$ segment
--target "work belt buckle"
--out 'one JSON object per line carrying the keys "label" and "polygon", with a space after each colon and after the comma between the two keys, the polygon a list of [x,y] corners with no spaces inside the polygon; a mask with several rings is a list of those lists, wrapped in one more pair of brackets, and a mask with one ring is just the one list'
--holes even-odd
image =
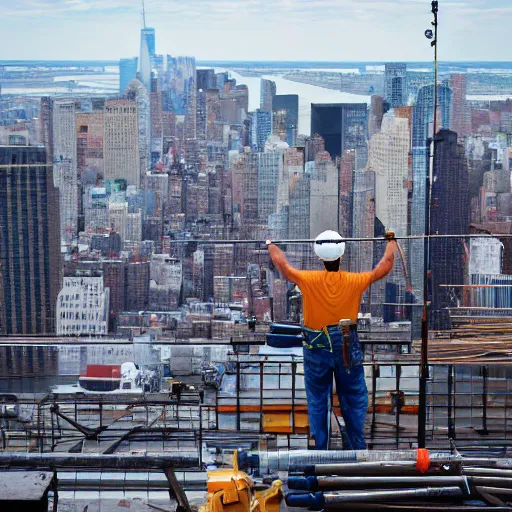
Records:
{"label": "work belt buckle", "polygon": [[350,319],[341,319],[338,323],[339,328],[342,334],[343,344],[343,355],[344,363],[347,373],[350,373],[350,331],[351,327],[357,324]]}

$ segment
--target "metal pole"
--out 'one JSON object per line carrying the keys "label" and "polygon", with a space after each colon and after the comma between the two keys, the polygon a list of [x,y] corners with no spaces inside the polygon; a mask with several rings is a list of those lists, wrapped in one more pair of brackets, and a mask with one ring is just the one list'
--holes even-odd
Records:
{"label": "metal pole", "polygon": [[21,467],[33,467],[42,466],[54,468],[98,468],[118,470],[150,469],[148,468],[161,469],[169,467],[182,468],[199,468],[199,458],[196,452],[180,452],[161,454],[122,455],[88,454],[75,454],[54,452],[50,453],[20,453],[10,452],[8,453],[0,453],[0,466]]}
{"label": "metal pole", "polygon": [[482,414],[482,426],[483,428],[481,432],[482,434],[486,435],[488,434],[487,421],[488,391],[487,392],[488,381],[488,377],[487,366],[483,366],[482,369],[483,391],[482,392],[482,405],[483,409]]}
{"label": "metal pole", "polygon": [[[458,238],[512,238],[512,234],[509,233],[505,234],[440,234],[397,236],[394,238],[397,240],[418,240],[436,238]],[[227,244],[259,244],[264,245],[265,240],[236,239],[224,239],[226,240],[216,239],[209,240],[201,239],[174,239],[167,242],[171,245],[193,243],[208,245]],[[385,242],[388,240],[383,237],[347,237],[340,240],[325,240],[321,243],[359,242],[368,242],[372,241],[377,242]],[[304,244],[315,243],[315,239],[284,239],[280,240],[272,240],[272,244]]]}
{"label": "metal pole", "polygon": [[426,178],[425,201],[425,229],[424,258],[423,305],[423,311],[421,329],[421,361],[419,387],[418,435],[418,448],[424,448],[426,443],[426,432],[427,410],[426,395],[427,381],[429,377],[428,358],[428,288],[430,260],[430,206],[433,177],[433,171],[435,151],[435,140],[437,128],[436,120],[437,116],[437,34],[438,21],[437,19],[438,7],[438,0],[433,0],[431,5],[434,18],[433,24],[434,28],[434,39],[431,44],[434,48],[434,88],[433,137],[429,141],[429,151],[430,155],[429,170]]}

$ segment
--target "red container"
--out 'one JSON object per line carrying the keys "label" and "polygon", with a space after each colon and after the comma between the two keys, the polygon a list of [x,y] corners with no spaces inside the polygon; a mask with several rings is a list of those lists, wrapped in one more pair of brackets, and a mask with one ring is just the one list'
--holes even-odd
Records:
{"label": "red container", "polygon": [[86,374],[80,376],[84,377],[95,378],[121,378],[121,365],[105,365],[93,364],[91,365],[87,365]]}

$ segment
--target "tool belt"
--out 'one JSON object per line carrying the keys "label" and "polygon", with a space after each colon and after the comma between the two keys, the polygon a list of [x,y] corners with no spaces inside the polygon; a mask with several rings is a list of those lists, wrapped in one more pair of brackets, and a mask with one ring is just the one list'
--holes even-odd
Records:
{"label": "tool belt", "polygon": [[[266,334],[266,341],[267,345],[275,348],[294,348],[303,347],[309,350],[326,350],[333,352],[333,346],[341,342],[341,349],[343,353],[343,360],[347,368],[361,364],[363,360],[363,352],[357,336],[357,325],[353,323],[347,324],[342,323],[326,326],[319,330],[313,330],[296,323],[288,323],[284,322],[271,324],[270,328],[270,332]],[[341,334],[341,341],[333,341],[332,336],[336,333],[337,335]]]}
{"label": "tool belt", "polygon": [[305,339],[303,343],[304,348],[308,350],[328,350],[333,353],[335,347],[342,350],[344,364],[347,369],[362,363],[364,356],[357,334],[357,325],[350,321],[340,321],[339,324],[325,326],[320,330],[309,329],[304,327]]}

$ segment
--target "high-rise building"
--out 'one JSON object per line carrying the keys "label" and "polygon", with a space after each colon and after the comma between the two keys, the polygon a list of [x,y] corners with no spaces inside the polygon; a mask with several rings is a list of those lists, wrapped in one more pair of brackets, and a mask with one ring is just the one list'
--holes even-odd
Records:
{"label": "high-rise building", "polygon": [[104,167],[103,147],[104,131],[104,111],[96,111],[76,114],[77,160],[77,172],[79,180],[82,180],[82,172],[86,169],[95,173],[97,177],[103,177]]}
{"label": "high-rise building", "polygon": [[126,295],[125,310],[130,311],[141,311],[149,309],[149,293],[150,271],[150,261],[137,261],[135,262],[128,262],[126,269]]}
{"label": "high-rise building", "polygon": [[272,112],[273,105],[273,101],[276,94],[276,85],[274,81],[269,80],[265,79],[261,79],[260,94],[260,109],[264,111]]}
{"label": "high-rise building", "polygon": [[256,152],[263,152],[265,147],[265,143],[272,132],[272,127],[271,112],[258,109],[256,111],[251,113],[251,129],[250,133],[251,143],[251,149]]}
{"label": "high-rise building", "polygon": [[[463,235],[468,233],[470,216],[469,210],[468,174],[463,146],[457,144],[457,134],[453,131],[442,129],[438,133],[434,158],[434,180],[432,186],[431,232],[438,234]],[[449,328],[450,323],[446,308],[458,305],[455,296],[459,296],[460,289],[454,291],[448,287],[441,287],[441,285],[460,285],[464,283],[464,264],[466,256],[465,242],[463,238],[431,239],[430,246],[430,267],[432,271],[432,313],[431,320],[434,328],[438,329]]]}
{"label": "high-rise building", "polygon": [[286,142],[287,142],[290,147],[295,145],[296,138],[298,133],[298,120],[299,104],[298,95],[291,94],[287,95],[274,95],[272,102],[272,111],[273,133]]}
{"label": "high-rise building", "polygon": [[77,234],[78,226],[78,191],[76,109],[75,100],[58,100],[53,103],[53,139],[54,163],[53,172],[54,184],[59,189],[61,241],[70,242],[73,236]]}
{"label": "high-rise building", "polygon": [[231,160],[231,182],[232,194],[233,222],[234,228],[241,228],[246,227],[250,224],[255,224],[258,220],[258,154],[253,152],[238,154]]}
{"label": "high-rise building", "polygon": [[451,115],[451,129],[457,133],[459,141],[463,141],[465,137],[471,134],[471,112],[469,104],[467,100],[467,74],[464,73],[450,75],[449,83],[453,92],[452,96]]}
{"label": "high-rise building", "polygon": [[67,335],[76,336],[85,335],[106,335],[108,331],[109,301],[109,288],[104,288],[103,275],[78,275],[74,277],[64,277],[62,290],[58,293],[56,312],[56,335]]}
{"label": "high-rise building", "polygon": [[150,308],[156,311],[168,311],[178,309],[179,301],[183,279],[183,266],[182,261],[170,257],[164,254],[153,254],[151,260],[151,277],[149,293]]}
{"label": "high-rise building", "polygon": [[0,151],[0,267],[0,294],[2,306],[0,310],[0,332],[7,335],[38,334],[50,334],[55,332],[55,310],[57,295],[61,287],[60,276],[60,224],[58,191],[53,183],[52,164],[47,162],[46,151],[41,147],[17,146],[1,146]]}
{"label": "high-rise building", "polygon": [[376,206],[375,204],[376,215],[386,228],[392,228],[397,236],[407,236],[408,217],[407,213],[408,205],[408,190],[407,186],[409,145],[410,134],[408,120],[404,118],[398,118],[388,113],[384,116],[382,124],[382,131],[373,135],[369,142],[368,164],[367,168],[375,172]]}
{"label": "high-rise building", "polygon": [[145,27],[141,29],[141,39],[144,39],[146,41],[150,57],[155,56],[156,50],[156,41],[155,28]]}
{"label": "high-rise building", "polygon": [[389,103],[391,107],[398,107],[407,105],[407,66],[403,63],[387,63],[385,66],[385,100]]}
{"label": "high-rise building", "polygon": [[328,229],[336,231],[338,226],[338,170],[336,166],[332,161],[328,152],[324,151],[317,154],[310,177],[310,237],[314,238],[324,231]]}
{"label": "high-rise building", "polygon": [[139,79],[134,79],[128,86],[126,90],[126,95],[127,99],[135,102],[137,106],[137,115],[138,137],[139,153],[140,163],[139,167],[142,175],[149,167],[150,163],[151,141],[151,127],[150,100],[148,90]]}
{"label": "high-rise building", "polygon": [[352,149],[344,152],[340,161],[339,188],[339,210],[338,231],[342,237],[348,237],[352,236],[352,215],[353,193],[353,186],[354,174],[356,167],[356,151]]}
{"label": "high-rise building", "polygon": [[310,212],[311,184],[310,175],[304,172],[300,178],[296,181],[294,180],[290,186],[289,199],[288,228],[288,235],[291,239],[295,238],[300,239],[306,239],[310,237]]}
{"label": "high-rise building", "polygon": [[357,152],[357,157],[356,168],[363,168],[366,164],[368,123],[367,103],[339,103],[335,104],[311,104],[311,135],[318,134],[324,139],[325,145],[325,150],[329,152],[332,158],[341,156],[346,150],[355,149]]}
{"label": "high-rise building", "polygon": [[138,116],[137,105],[135,101],[125,100],[110,100],[105,103],[104,118],[104,171],[105,179],[114,179],[121,178],[126,180],[131,185],[140,186],[140,164],[139,149]]}
{"label": "high-rise building", "polygon": [[53,163],[53,106],[54,102],[53,98],[45,96],[41,98],[40,109],[40,133],[38,138],[44,146],[46,150],[46,155],[50,163]]}
{"label": "high-rise building", "polygon": [[127,216],[128,214],[128,202],[109,202],[109,226],[112,230],[120,235],[123,242],[126,240]]}
{"label": "high-rise building", "polygon": [[279,151],[269,151],[264,153],[258,153],[258,215],[260,222],[267,224],[269,215],[276,213],[277,201],[277,193],[279,177],[282,173],[284,165],[283,158],[283,153]]}
{"label": "high-rise building", "polygon": [[[352,236],[359,238],[370,238],[374,236],[375,216],[375,172],[368,170],[356,170],[354,174],[353,187],[353,193]],[[360,272],[369,271],[373,265],[373,259],[374,247],[372,242],[360,242],[350,248],[350,259],[351,271]]]}
{"label": "high-rise building", "polygon": [[137,56],[132,58],[124,58],[120,59],[119,67],[120,77],[120,93],[122,96],[125,92],[126,88],[131,81],[137,77],[138,60]]}
{"label": "high-rise building", "polygon": [[368,135],[371,136],[376,133],[380,132],[384,112],[383,97],[376,95],[371,95],[371,102],[369,114],[368,131]]}
{"label": "high-rise building", "polygon": [[[412,158],[413,171],[412,175],[413,181],[412,208],[411,212],[410,235],[421,235],[425,233],[426,179],[429,169],[429,140],[433,135],[433,118],[434,86],[430,85],[420,88],[413,113]],[[411,281],[416,297],[423,297],[424,268],[423,255],[423,240],[414,240],[409,243],[410,250],[418,257],[410,258],[411,272]],[[438,85],[437,93],[438,101],[438,109],[436,118],[438,122],[438,129],[450,126],[450,110],[451,90],[444,85]]]}
{"label": "high-rise building", "polygon": [[208,69],[198,69],[196,72],[196,84],[197,90],[201,90],[206,91],[206,90],[216,88],[217,85],[216,80],[215,70],[212,68]]}
{"label": "high-rise building", "polygon": [[101,187],[87,186],[84,191],[83,203],[84,215],[84,231],[89,234],[96,233],[106,233],[109,227],[109,213],[107,192],[105,187]]}
{"label": "high-rise building", "polygon": [[140,242],[142,239],[142,211],[140,210],[136,212],[127,213],[126,220],[125,241],[134,242]]}
{"label": "high-rise building", "polygon": [[[408,185],[410,134],[408,119],[395,117],[392,111],[383,117],[382,130],[372,136],[369,142],[368,164],[367,169],[373,171],[375,179],[375,215],[384,227],[393,230],[397,236],[406,236],[408,232]],[[393,272],[387,279],[387,283],[393,283],[394,295],[403,297],[406,290],[406,281],[400,259],[396,258]],[[409,255],[406,244],[403,248],[408,260]],[[389,307],[389,312],[394,311],[396,307]],[[397,300],[385,302],[401,302]],[[358,223],[354,221],[354,228]]]}
{"label": "high-rise building", "polygon": [[141,31],[139,68],[140,79],[149,93],[151,90],[151,74],[153,66],[153,58],[155,55],[155,28],[144,27]]}

